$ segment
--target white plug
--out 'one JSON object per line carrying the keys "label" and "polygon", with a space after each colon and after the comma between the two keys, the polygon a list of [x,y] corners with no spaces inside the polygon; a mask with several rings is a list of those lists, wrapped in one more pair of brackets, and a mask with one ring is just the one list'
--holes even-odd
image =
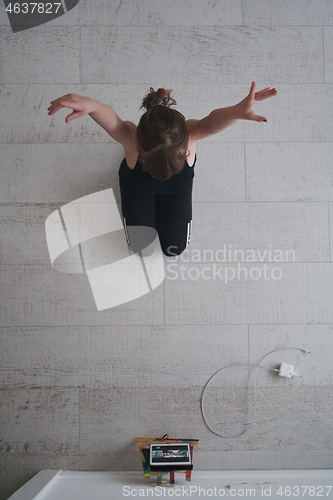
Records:
{"label": "white plug", "polygon": [[279,367],[278,371],[278,375],[282,377],[289,378],[290,378],[293,376],[299,376],[299,377],[301,376],[292,370],[294,369],[293,365],[282,363]]}

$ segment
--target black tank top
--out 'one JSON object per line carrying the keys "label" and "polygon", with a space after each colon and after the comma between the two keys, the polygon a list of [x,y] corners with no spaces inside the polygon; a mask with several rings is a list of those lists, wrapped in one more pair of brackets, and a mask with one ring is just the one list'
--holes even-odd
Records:
{"label": "black tank top", "polygon": [[193,165],[191,168],[186,161],[183,168],[179,173],[173,175],[168,179],[164,181],[154,178],[152,176],[148,171],[144,171],[142,167],[142,163],[139,158],[133,169],[129,168],[125,157],[120,166],[118,174],[127,180],[135,189],[152,194],[166,194],[181,191],[189,185],[193,181],[194,173],[194,168],[196,161],[196,157]]}

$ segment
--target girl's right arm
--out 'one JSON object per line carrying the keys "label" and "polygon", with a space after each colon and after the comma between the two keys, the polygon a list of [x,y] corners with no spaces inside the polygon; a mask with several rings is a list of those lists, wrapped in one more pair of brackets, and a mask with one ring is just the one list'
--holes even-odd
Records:
{"label": "girl's right arm", "polygon": [[48,113],[50,116],[54,114],[60,109],[66,107],[71,109],[74,111],[66,117],[65,121],[68,123],[74,119],[88,114],[115,140],[121,144],[126,148],[132,145],[133,141],[133,133],[136,127],[133,123],[124,121],[119,118],[115,110],[110,106],[101,103],[91,98],[73,94],[68,94],[53,101],[48,109]]}

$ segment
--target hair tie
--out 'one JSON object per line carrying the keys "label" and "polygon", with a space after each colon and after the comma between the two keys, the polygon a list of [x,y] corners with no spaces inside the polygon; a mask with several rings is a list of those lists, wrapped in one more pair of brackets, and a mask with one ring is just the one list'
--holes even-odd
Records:
{"label": "hair tie", "polygon": [[163,105],[163,99],[156,97],[152,99],[150,103],[151,105],[152,106],[156,106]]}

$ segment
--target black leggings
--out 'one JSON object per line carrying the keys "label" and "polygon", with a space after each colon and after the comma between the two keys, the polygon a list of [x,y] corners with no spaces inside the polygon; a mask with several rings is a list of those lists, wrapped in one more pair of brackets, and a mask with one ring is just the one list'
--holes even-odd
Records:
{"label": "black leggings", "polygon": [[[190,240],[192,221],[192,191],[193,179],[187,183],[183,190],[166,194],[152,194],[135,189],[123,176],[119,176],[122,213],[124,221],[125,227],[130,226],[147,226],[155,229],[158,233],[161,247],[164,254],[168,256],[180,255],[185,249]],[[133,248],[128,237],[128,243]]]}

